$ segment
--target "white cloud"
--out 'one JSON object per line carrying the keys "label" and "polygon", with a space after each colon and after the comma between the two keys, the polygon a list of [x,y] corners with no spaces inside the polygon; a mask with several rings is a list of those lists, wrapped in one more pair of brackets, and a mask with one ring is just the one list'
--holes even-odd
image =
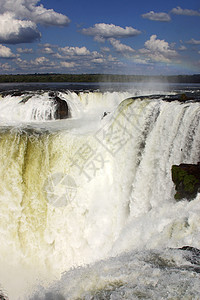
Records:
{"label": "white cloud", "polygon": [[116,51],[126,54],[135,52],[135,50],[129,46],[121,43],[119,40],[112,38],[110,38],[109,41]]}
{"label": "white cloud", "polygon": [[153,11],[148,12],[150,13],[142,14],[142,17],[147,19],[155,21],[168,22],[172,19],[171,18],[167,13],[162,12],[158,13],[156,13]]}
{"label": "white cloud", "polygon": [[171,50],[169,46],[168,42],[165,42],[167,41],[157,39],[157,37],[156,35],[152,35],[150,38],[150,40],[146,41],[145,44],[146,48],[150,50],[155,52],[156,51],[169,54],[175,54],[175,50]]}
{"label": "white cloud", "polygon": [[11,66],[7,63],[1,64],[0,62],[0,69],[5,72],[10,72],[14,70],[12,67],[13,66]]}
{"label": "white cloud", "polygon": [[20,20],[16,19],[12,13],[5,13],[1,15],[0,16],[0,43],[8,43],[13,44],[27,42],[32,42],[39,39],[40,37],[41,36],[36,27],[36,24],[31,21]]}
{"label": "white cloud", "polygon": [[33,49],[31,48],[17,48],[17,50],[16,48],[17,52],[22,54],[25,53],[23,54],[28,54],[33,53]]}
{"label": "white cloud", "polygon": [[53,56],[61,60],[65,60],[60,64],[64,67],[71,68],[75,66],[77,67],[81,65],[84,66],[89,67],[90,64],[97,63],[99,64],[105,62],[105,58],[103,54],[96,51],[90,51],[85,47],[71,47],[67,46],[63,48],[58,48],[58,51],[61,53],[57,53]]}
{"label": "white cloud", "polygon": [[41,1],[39,0],[0,0],[0,12],[3,13],[8,12],[12,12],[18,20],[19,19],[26,19],[31,21],[35,23],[39,23],[43,25],[52,25],[61,26],[68,25],[70,21],[68,17],[59,13],[56,12],[52,9],[47,9],[41,4],[37,6],[37,3]]}
{"label": "white cloud", "polygon": [[39,57],[37,58],[33,61],[34,60],[30,61],[34,64],[38,65],[45,64],[49,62],[49,61],[50,60],[45,57]]}
{"label": "white cloud", "polygon": [[26,60],[22,60],[21,58],[17,58],[15,61],[18,67],[18,70],[22,70],[27,72],[28,71],[29,73],[31,69],[31,72],[37,72],[45,70],[53,70],[57,68],[57,64],[53,61],[50,61],[48,58],[44,57],[37,57],[36,59],[28,61]]}
{"label": "white cloud", "polygon": [[41,35],[37,28],[37,24],[39,23],[46,26],[64,26],[68,25],[70,21],[68,17],[56,12],[52,9],[47,9],[42,5],[37,5],[40,0],[0,0],[0,42],[13,44],[20,43],[26,43],[33,42],[39,39]]}
{"label": "white cloud", "polygon": [[65,59],[66,57],[65,56],[60,54],[61,53],[55,53],[54,56],[55,58],[60,59]]}
{"label": "white cloud", "polygon": [[61,62],[61,66],[65,68],[72,68],[76,65],[75,62],[67,62],[63,61],[65,62]]}
{"label": "white cloud", "polygon": [[42,53],[49,54],[54,54],[54,50],[50,47],[44,47],[41,51]]}
{"label": "white cloud", "polygon": [[101,51],[104,52],[110,52],[110,48],[108,47],[101,47]]}
{"label": "white cloud", "polygon": [[76,70],[76,72],[83,72],[84,69],[86,73],[87,71],[92,72],[95,70],[95,72],[109,71],[115,68],[115,67],[119,67],[123,64],[111,55],[105,55],[105,56],[95,51],[94,52],[90,52],[90,55],[86,56],[73,56],[69,59],[68,57],[69,61],[61,61],[61,63],[60,63],[63,68],[67,68],[72,71]]}
{"label": "white cloud", "polygon": [[43,25],[50,26],[65,26],[69,24],[70,22],[69,18],[66,16],[56,12],[52,9],[48,9],[48,10],[43,7],[43,5],[42,5],[35,7],[34,13],[27,14],[27,16],[35,22]]}
{"label": "white cloud", "polygon": [[184,51],[188,49],[183,45],[182,44],[179,48],[180,51]]}
{"label": "white cloud", "polygon": [[46,43],[42,44],[38,44],[39,47],[44,47],[55,48],[59,48],[57,47],[59,46],[55,45],[49,43]]}
{"label": "white cloud", "polygon": [[63,54],[69,56],[83,56],[90,55],[90,51],[85,47],[71,47],[67,46],[63,48],[59,48],[60,52],[61,50]]}
{"label": "white cloud", "polygon": [[43,44],[39,44],[38,46],[40,47],[39,52],[43,53],[44,54],[57,56],[56,55],[55,53],[59,47],[56,45],[51,44],[47,43]]}
{"label": "white cloud", "polygon": [[149,64],[149,60],[148,59],[144,57],[145,58],[138,56],[140,55],[136,55],[136,57],[135,55],[133,59],[134,63],[139,64],[145,65]]}
{"label": "white cloud", "polygon": [[[99,52],[97,51],[90,51],[85,47],[72,47],[68,46],[60,48],[56,45],[44,44],[39,46],[38,53],[44,53],[36,58],[28,59],[24,59],[18,55],[30,51],[26,48],[17,48],[17,53],[18,53],[12,61],[12,66],[5,65],[3,70],[2,66],[2,72],[22,73],[59,72],[65,72],[66,70],[70,72],[82,73],[93,72],[97,73],[106,72],[114,72],[120,68],[121,68],[125,65],[118,59],[110,54],[109,48],[104,51]],[[48,49],[52,49],[54,51],[53,55],[48,55]],[[46,53],[42,52],[45,48]]]}
{"label": "white cloud", "polygon": [[16,57],[12,52],[10,48],[7,47],[0,44],[0,57],[3,58],[12,58]]}
{"label": "white cloud", "polygon": [[149,40],[145,42],[145,48],[139,50],[139,53],[146,57],[149,61],[159,62],[163,62],[170,63],[173,58],[177,57],[177,55],[178,55],[176,51],[170,48],[170,45],[166,41],[158,39],[156,35],[152,35]]}
{"label": "white cloud", "polygon": [[191,40],[185,42],[188,44],[196,45],[200,45],[200,40],[196,40],[192,38]]}
{"label": "white cloud", "polygon": [[172,9],[171,12],[172,13],[178,15],[194,16],[200,16],[200,11],[189,9],[182,9],[182,8],[178,6],[178,7]]}
{"label": "white cloud", "polygon": [[23,60],[19,57],[18,57],[15,62],[16,62],[17,65],[26,65],[27,64],[28,66],[28,61],[24,60]]}
{"label": "white cloud", "polygon": [[117,26],[113,24],[97,23],[99,24],[95,24],[93,27],[87,28],[82,29],[81,32],[86,35],[92,36],[94,37],[96,41],[103,42],[108,38],[117,38],[130,37],[135,36],[141,33],[140,31],[135,29],[132,27],[127,27],[123,28],[119,26]]}
{"label": "white cloud", "polygon": [[[53,57],[60,60],[59,66],[63,68],[64,69],[68,68],[67,69],[71,71],[82,72],[90,72],[95,70],[95,72],[99,72],[108,71],[113,69],[122,65],[121,63],[117,58],[110,55],[110,49],[108,48],[104,49],[105,51],[97,52],[99,51],[90,51],[85,47],[73,47],[68,46],[61,48],[57,48],[58,53],[55,53]],[[51,47],[51,45],[48,46]]]}
{"label": "white cloud", "polygon": [[96,42],[103,43],[105,42],[105,38],[99,35],[95,35],[97,36],[94,36],[94,39]]}
{"label": "white cloud", "polygon": [[110,54],[109,56],[108,54],[107,60],[110,62],[116,62],[121,63],[116,59],[118,58],[114,57]]}
{"label": "white cloud", "polygon": [[91,61],[91,62],[99,64],[101,64],[105,62],[105,59],[101,58],[96,58]]}

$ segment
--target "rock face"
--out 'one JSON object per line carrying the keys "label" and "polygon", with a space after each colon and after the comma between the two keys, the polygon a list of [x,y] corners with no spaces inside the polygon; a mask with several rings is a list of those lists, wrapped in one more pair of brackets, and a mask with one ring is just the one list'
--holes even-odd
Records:
{"label": "rock face", "polygon": [[68,107],[68,106],[67,102],[58,97],[58,95],[54,92],[50,92],[49,95],[52,99],[54,102],[56,107],[55,118],[56,119],[65,119],[70,117],[71,116],[70,111]]}
{"label": "rock face", "polygon": [[[61,99],[56,92],[52,91],[50,93],[49,91],[49,96],[55,107],[56,108],[55,113],[54,115],[55,119],[65,119],[71,117],[71,113],[67,103],[66,101]],[[32,93],[25,93],[28,95],[24,95],[23,92],[16,92],[11,95],[13,96],[24,96],[23,98],[19,103],[21,104],[25,104],[26,103],[31,99],[34,94]],[[51,119],[50,115],[49,117],[49,121]]]}
{"label": "rock face", "polygon": [[199,191],[200,191],[200,163],[196,164],[187,164],[173,165],[172,168],[172,179],[175,185],[176,193],[174,197],[177,201],[184,199],[184,198],[190,201],[194,199]]}

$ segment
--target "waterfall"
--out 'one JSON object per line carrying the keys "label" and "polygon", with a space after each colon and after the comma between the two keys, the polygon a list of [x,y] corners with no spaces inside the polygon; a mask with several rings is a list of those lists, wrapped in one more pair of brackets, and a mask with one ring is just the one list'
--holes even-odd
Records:
{"label": "waterfall", "polygon": [[30,295],[39,281],[47,285],[54,280],[59,280],[62,273],[79,266],[83,266],[130,251],[145,249],[173,248],[188,245],[199,248],[199,195],[191,202],[184,201],[176,202],[174,198],[175,189],[171,177],[171,165],[182,163],[198,163],[200,156],[200,126],[199,122],[200,110],[199,103],[193,102],[181,103],[177,101],[168,102],[160,98],[154,99],[147,97],[143,99],[130,97],[129,93],[79,93],[68,92],[59,94],[69,103],[72,110],[72,118],[65,120],[57,120],[47,121],[45,116],[53,113],[53,106],[46,93],[32,96],[27,102],[22,104],[20,96],[16,97],[7,96],[0,101],[1,128],[0,133],[0,180],[1,184],[0,203],[1,207],[0,230],[1,235],[0,260],[0,282],[8,292],[10,299],[24,299]]}

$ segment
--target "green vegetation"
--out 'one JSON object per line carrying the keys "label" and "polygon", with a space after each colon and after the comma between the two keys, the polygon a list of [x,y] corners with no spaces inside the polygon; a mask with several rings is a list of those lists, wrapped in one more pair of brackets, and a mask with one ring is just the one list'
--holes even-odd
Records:
{"label": "green vegetation", "polygon": [[172,167],[172,179],[175,184],[176,193],[174,197],[176,200],[180,200],[184,198],[191,200],[196,197],[200,184],[199,178],[199,174],[196,172],[199,172],[199,165],[191,165],[187,164],[189,165],[179,165],[180,166],[174,165]]}
{"label": "green vegetation", "polygon": [[200,74],[190,75],[166,76],[156,76],[134,75],[128,75],[106,74],[39,74],[23,74],[11,75],[13,74],[7,75],[0,75],[0,83],[12,83],[16,82],[20,83],[27,82],[80,82],[86,82],[90,83],[95,82],[134,82],[155,81],[159,81],[173,83],[200,83]]}

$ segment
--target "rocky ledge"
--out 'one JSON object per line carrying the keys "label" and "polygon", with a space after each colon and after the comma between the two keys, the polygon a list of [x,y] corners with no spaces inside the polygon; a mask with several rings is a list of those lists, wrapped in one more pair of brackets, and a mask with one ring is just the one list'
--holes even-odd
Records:
{"label": "rocky ledge", "polygon": [[[49,97],[49,98],[52,102],[55,108],[54,118],[57,120],[58,119],[66,119],[71,117],[71,112],[67,102],[59,97],[57,92],[51,91],[48,93]],[[34,95],[34,93],[32,92],[26,92],[24,95],[24,93],[20,91],[16,91],[11,94],[12,98],[14,96],[23,96],[23,99],[18,103],[22,103],[24,104],[28,102]],[[39,92],[39,90],[37,94],[39,95],[43,93],[43,91]],[[49,121],[51,119],[50,115],[49,117]]]}
{"label": "rocky ledge", "polygon": [[54,102],[55,107],[56,105],[55,119],[65,119],[70,117],[71,115],[70,110],[66,101],[61,99],[62,98],[58,97],[57,93],[53,92],[49,92],[49,96]]}
{"label": "rocky ledge", "polygon": [[187,199],[189,201],[193,200],[196,196],[197,194],[200,190],[200,162],[197,164],[187,164],[173,165],[171,170],[172,172],[172,179],[175,185],[176,192],[174,198],[178,201],[183,199]]}

